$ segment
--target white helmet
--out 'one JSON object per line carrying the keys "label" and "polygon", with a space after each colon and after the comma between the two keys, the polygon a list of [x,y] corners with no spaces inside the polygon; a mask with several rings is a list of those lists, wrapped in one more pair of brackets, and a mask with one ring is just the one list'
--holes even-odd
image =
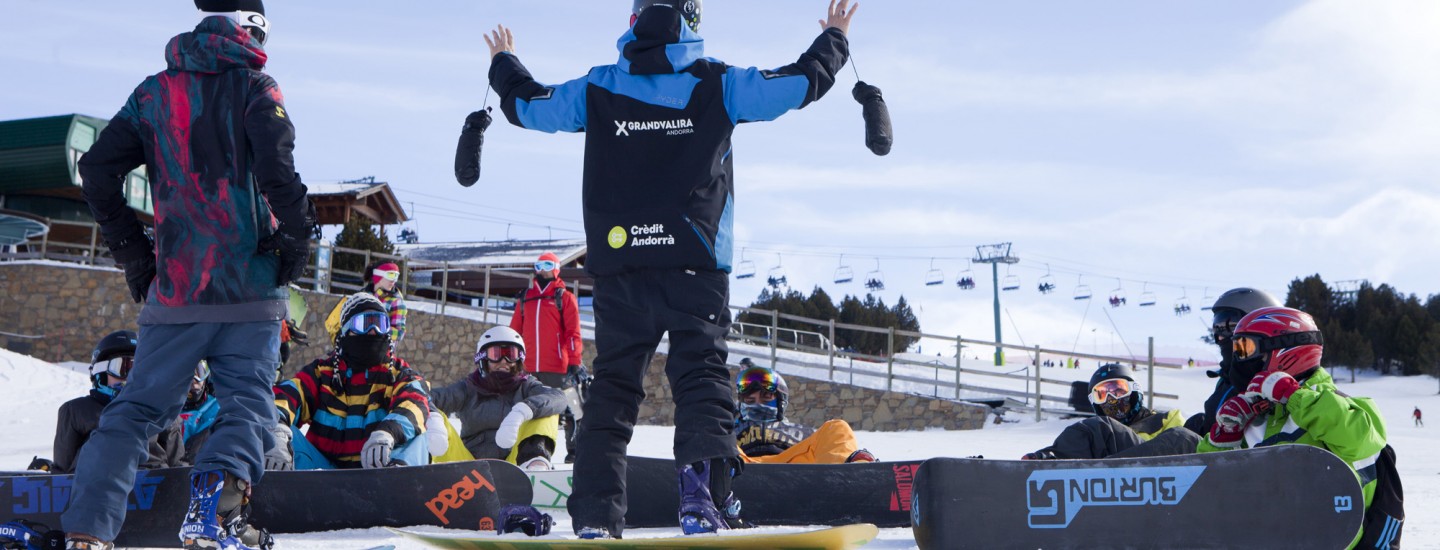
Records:
{"label": "white helmet", "polygon": [[482,334],[477,343],[476,352],[476,362],[478,362],[484,349],[489,346],[494,344],[505,343],[514,345],[518,347],[523,351],[525,347],[521,334],[507,326],[500,325],[493,327]]}

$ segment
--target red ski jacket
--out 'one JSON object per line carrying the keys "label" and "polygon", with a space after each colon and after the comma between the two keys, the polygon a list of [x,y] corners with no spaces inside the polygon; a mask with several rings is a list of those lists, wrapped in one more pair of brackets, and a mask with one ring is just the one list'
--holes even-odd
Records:
{"label": "red ski jacket", "polygon": [[[581,364],[583,344],[579,323],[578,302],[573,292],[567,292],[563,281],[557,278],[542,288],[538,279],[533,281],[518,304],[509,326],[521,334],[526,348],[525,368],[527,372],[566,373],[568,366]],[[557,292],[560,296],[557,304]]]}

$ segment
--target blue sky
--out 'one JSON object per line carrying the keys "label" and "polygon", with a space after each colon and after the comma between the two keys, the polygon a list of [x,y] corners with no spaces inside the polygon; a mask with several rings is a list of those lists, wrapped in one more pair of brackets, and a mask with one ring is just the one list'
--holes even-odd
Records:
{"label": "blue sky", "polygon": [[[878,267],[888,284],[881,297],[892,303],[902,294],[916,307],[926,332],[990,339],[993,333],[988,274],[968,293],[952,284],[977,245],[1013,241],[1021,290],[1003,293],[1005,341],[1105,353],[1141,350],[1147,335],[1169,354],[1202,356],[1203,299],[1235,286],[1257,286],[1282,295],[1290,279],[1319,272],[1327,281],[1365,279],[1424,296],[1438,291],[1440,211],[1435,151],[1440,149],[1439,4],[1400,1],[1228,2],[1177,1],[887,2],[865,1],[850,30],[860,77],[884,89],[897,138],[892,154],[876,158],[865,149],[859,107],[848,95],[856,77],[848,66],[829,97],[775,122],[742,126],[736,133],[736,247],[764,273],[779,263],[799,291],[822,285],[833,295],[864,293],[857,280]],[[464,116],[484,102],[488,61],[481,34],[500,22],[514,29],[520,57],[543,82],[559,83],[616,58],[614,44],[628,20],[629,0],[538,2],[271,2],[270,72],[280,84],[297,127],[297,166],[306,180],[318,182],[374,176],[393,185],[425,242],[578,236],[582,136],[529,133],[499,121],[488,133],[480,184],[461,189],[450,174],[455,140]],[[76,113],[110,117],[143,76],[163,69],[163,44],[196,22],[190,3],[0,0],[1,119]],[[825,1],[711,0],[703,16],[707,54],[737,65],[776,66],[791,62],[815,37]],[[731,302],[748,304],[763,282],[735,280]],[[856,272],[857,283],[836,286],[830,279],[842,261]],[[1132,304],[1105,312],[1104,296],[1119,287]],[[1048,269],[1059,289],[1043,297],[1033,285]],[[1068,297],[1081,281],[1100,299],[1088,304]],[[933,258],[947,284],[922,285]],[[1186,297],[1197,314],[1176,318],[1170,307]],[[1153,309],[1133,305],[1145,290],[1158,297]]]}

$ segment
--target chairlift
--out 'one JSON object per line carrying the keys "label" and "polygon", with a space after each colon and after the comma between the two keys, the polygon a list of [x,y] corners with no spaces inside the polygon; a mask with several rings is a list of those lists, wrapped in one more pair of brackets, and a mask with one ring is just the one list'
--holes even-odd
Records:
{"label": "chairlift", "polygon": [[1091,288],[1087,285],[1083,284],[1083,275],[1079,275],[1077,278],[1077,285],[1074,292],[1074,300],[1089,300],[1092,295]]}
{"label": "chairlift", "polygon": [[1021,282],[1019,277],[1010,273],[1010,268],[1007,264],[1007,275],[1003,280],[1001,289],[1004,291],[1010,291],[1017,290],[1021,287]]}
{"label": "chairlift", "polygon": [[1117,278],[1117,288],[1113,290],[1110,294],[1109,302],[1112,307],[1117,308],[1126,304],[1127,300],[1125,292],[1123,289],[1123,283]]}
{"label": "chairlift", "polygon": [[1142,286],[1142,293],[1140,296],[1138,306],[1143,307],[1154,306],[1157,301],[1156,295],[1152,292],[1148,291],[1148,282]]}
{"label": "chairlift", "polygon": [[873,271],[867,274],[865,283],[866,289],[873,291],[881,291],[885,289],[884,279],[883,274],[880,270],[878,256],[876,259],[876,269]]}
{"label": "chairlift", "polygon": [[783,265],[783,259],[777,253],[777,265],[771,268],[768,273],[767,284],[774,289],[778,291],[781,287],[789,285]]}
{"label": "chairlift", "polygon": [[1212,296],[1208,291],[1208,287],[1206,287],[1202,298],[1202,311],[1210,311],[1217,297]]}
{"label": "chairlift", "polygon": [[834,276],[834,282],[837,284],[843,284],[853,282],[853,270],[843,262],[843,255],[841,253],[839,265],[835,271]]}
{"label": "chairlift", "polygon": [[944,280],[944,276],[943,271],[934,267],[934,258],[932,258],[930,269],[926,272],[925,283],[926,286],[935,286],[943,284]]}
{"label": "chairlift", "polygon": [[1038,280],[1037,287],[1038,291],[1043,294],[1048,294],[1054,291],[1056,287],[1053,281],[1053,276],[1051,275],[1049,265],[1047,264],[1047,273]]}
{"label": "chairlift", "polygon": [[1191,307],[1188,300],[1186,289],[1182,288],[1182,295],[1176,302],[1174,306],[1174,311],[1177,317],[1183,316],[1189,314],[1191,311]]}
{"label": "chairlift", "polygon": [[738,263],[734,271],[734,275],[736,279],[744,279],[753,278],[756,273],[756,267],[753,261],[745,260],[745,253],[746,249],[742,247],[742,261]]}
{"label": "chairlift", "polygon": [[975,288],[975,283],[972,270],[972,262],[967,259],[967,268],[958,274],[956,282],[957,287],[963,290],[970,290]]}

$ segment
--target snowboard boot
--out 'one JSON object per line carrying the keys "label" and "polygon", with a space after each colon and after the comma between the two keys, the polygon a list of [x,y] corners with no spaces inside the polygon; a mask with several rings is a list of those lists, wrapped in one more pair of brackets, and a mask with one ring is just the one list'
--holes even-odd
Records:
{"label": "snowboard boot", "polygon": [[734,459],[718,458],[677,467],[680,495],[679,520],[682,530],[686,535],[702,533],[713,533],[720,529],[749,527],[739,517],[741,503],[730,490],[731,479],[737,472]]}
{"label": "snowboard boot", "polygon": [[587,527],[577,530],[577,537],[582,540],[590,540],[615,539],[606,528]]}
{"label": "snowboard boot", "polygon": [[875,456],[871,452],[866,449],[859,449],[851,454],[846,460],[845,463],[866,462],[876,462],[877,460]]}
{"label": "snowboard boot", "polygon": [[268,533],[247,524],[249,492],[249,484],[222,471],[210,471],[191,473],[191,500],[179,536],[185,550],[268,550],[272,542]]}

